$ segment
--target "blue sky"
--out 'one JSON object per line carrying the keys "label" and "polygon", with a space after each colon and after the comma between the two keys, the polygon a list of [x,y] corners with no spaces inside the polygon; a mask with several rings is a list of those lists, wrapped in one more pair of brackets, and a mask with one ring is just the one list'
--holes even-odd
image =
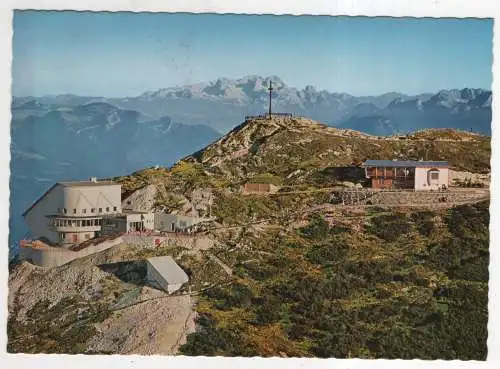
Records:
{"label": "blue sky", "polygon": [[57,12],[17,11],[14,16],[13,55],[13,94],[17,96],[71,93],[82,95],[117,97],[138,95],[146,91],[164,87],[210,81],[219,77],[238,78],[246,75],[279,76],[289,85],[300,88],[309,85],[335,92],[345,92],[357,95],[371,95],[394,91],[412,94],[437,91],[441,89],[470,87],[491,88],[493,20],[475,19],[441,19],[285,16],[263,16],[196,14]]}

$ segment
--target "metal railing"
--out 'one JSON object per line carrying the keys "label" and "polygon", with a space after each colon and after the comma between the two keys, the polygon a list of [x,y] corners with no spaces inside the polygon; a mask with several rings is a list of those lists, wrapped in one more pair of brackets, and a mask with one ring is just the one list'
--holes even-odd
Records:
{"label": "metal railing", "polygon": [[271,117],[290,117],[288,118],[297,117],[301,117],[301,115],[293,113],[270,113],[272,114],[266,113],[268,114],[253,115],[249,115],[245,116],[245,121],[253,119],[268,119]]}

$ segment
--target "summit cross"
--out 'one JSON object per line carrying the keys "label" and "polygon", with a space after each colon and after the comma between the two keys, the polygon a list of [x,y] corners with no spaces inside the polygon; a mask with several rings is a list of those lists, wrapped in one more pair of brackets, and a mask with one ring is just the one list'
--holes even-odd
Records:
{"label": "summit cross", "polygon": [[271,116],[272,112],[271,105],[272,107],[272,93],[273,89],[272,85],[272,81],[270,81],[269,84],[269,89],[268,87],[269,93],[269,116]]}

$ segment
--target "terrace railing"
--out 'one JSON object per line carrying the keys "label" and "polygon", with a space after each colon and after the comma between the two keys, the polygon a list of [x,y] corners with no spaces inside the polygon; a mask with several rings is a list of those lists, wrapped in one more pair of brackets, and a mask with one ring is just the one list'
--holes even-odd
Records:
{"label": "terrace railing", "polygon": [[301,115],[293,113],[273,113],[269,114],[251,115],[249,115],[245,116],[245,122],[246,120],[257,119],[268,119],[271,117],[290,117],[288,118],[297,117],[301,117]]}

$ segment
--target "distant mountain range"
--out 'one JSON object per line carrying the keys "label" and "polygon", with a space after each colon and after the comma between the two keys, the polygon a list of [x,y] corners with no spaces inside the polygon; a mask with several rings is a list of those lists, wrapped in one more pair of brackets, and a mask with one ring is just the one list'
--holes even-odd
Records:
{"label": "distant mountain range", "polygon": [[469,130],[491,136],[491,92],[480,89],[472,89],[442,91],[427,98],[407,98],[399,97],[390,102],[386,107],[381,107],[369,102],[357,105],[342,121],[339,126],[378,135],[390,135],[397,132],[404,133],[424,128],[454,128],[464,130]]}
{"label": "distant mountain range", "polygon": [[412,96],[391,92],[378,96],[365,96],[357,97],[344,93],[333,93],[308,86],[303,89],[288,87],[279,77],[248,76],[240,79],[221,78],[211,82],[149,91],[139,96],[122,98],[110,98],[69,94],[38,97],[14,97],[12,102],[11,219],[11,241],[20,238],[26,230],[19,215],[55,181],[65,179],[83,179],[91,176],[106,177],[126,174],[151,165],[167,165],[207,145],[243,121],[245,115],[259,114],[267,110],[269,81],[273,81],[273,111],[296,113],[333,126],[353,129],[372,134],[388,135],[426,128],[457,128],[491,135],[491,91],[479,89],[446,90],[433,94],[423,94]]}
{"label": "distant mountain range", "polygon": [[487,134],[491,134],[491,91],[467,88],[460,90],[456,89],[416,95],[407,95],[396,92],[391,92],[376,96],[353,96],[349,94],[318,90],[311,86],[300,89],[288,86],[278,77],[248,76],[240,79],[219,78],[215,81],[184,86],[164,88],[147,92],[135,97],[118,98],[88,97],[68,95],[45,96],[40,98],[26,97],[14,99],[13,106],[23,106],[23,104],[39,104],[51,106],[76,106],[93,102],[107,102],[121,109],[134,110],[154,118],[158,118],[167,115],[174,121],[189,125],[206,125],[221,133],[226,133],[246,115],[262,113],[267,107],[269,81],[273,82],[273,110],[294,113],[334,126],[356,129],[369,133],[385,135],[424,128],[455,128]]}

